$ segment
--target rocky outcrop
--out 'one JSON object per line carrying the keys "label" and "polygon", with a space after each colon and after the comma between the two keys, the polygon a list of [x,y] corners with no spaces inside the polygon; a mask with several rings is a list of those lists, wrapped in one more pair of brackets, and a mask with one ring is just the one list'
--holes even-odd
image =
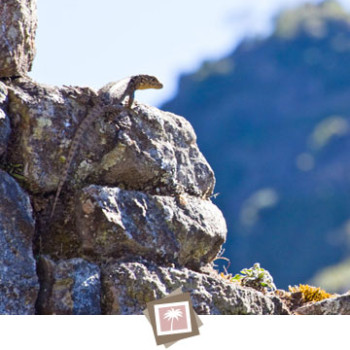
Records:
{"label": "rocky outcrop", "polygon": [[[96,100],[96,93],[89,88],[67,87],[59,88],[40,85],[24,77],[7,84],[8,92],[7,108],[15,132],[7,153],[7,164],[22,164],[21,185],[30,192],[37,220],[37,231],[33,249],[39,258],[38,265],[41,288],[36,310],[41,313],[88,313],[87,309],[76,306],[75,281],[82,280],[76,267],[80,258],[99,269],[106,260],[116,263],[121,260],[137,261],[142,258],[162,266],[176,266],[180,269],[186,267],[198,271],[210,264],[217,255],[226,237],[226,224],[221,212],[210,200],[215,181],[212,170],[201,154],[195,142],[196,138],[193,129],[184,118],[139,104],[130,110],[103,115],[90,127],[81,143],[79,151],[72,165],[71,172],[56,214],[51,220],[48,215],[52,205],[52,197],[61,174],[62,162],[67,152],[76,127]],[[64,304],[57,301],[65,294]],[[67,130],[67,125],[73,125],[73,130]],[[89,313],[96,313],[95,307]]]}
{"label": "rocky outcrop", "polygon": [[[213,171],[198,149],[195,134],[190,124],[182,117],[147,106],[135,103],[133,109],[117,108],[99,116],[86,131],[74,160],[54,217],[49,217],[53,198],[74,133],[79,124],[99,98],[93,89],[76,87],[54,87],[37,84],[22,73],[29,69],[21,65],[10,79],[3,79],[0,86],[0,127],[1,187],[5,201],[0,202],[1,225],[3,265],[0,313],[83,314],[115,313],[113,306],[108,306],[106,294],[121,287],[108,277],[108,270],[125,262],[135,264],[142,259],[149,265],[166,268],[175,267],[181,273],[192,270],[201,276],[201,270],[210,267],[226,238],[226,223],[220,211],[210,200],[215,183]],[[26,62],[30,62],[35,49],[29,47]],[[17,26],[36,22],[33,16]],[[0,56],[4,61],[9,54],[2,49]],[[19,49],[22,42],[17,35],[12,40],[18,40]],[[27,2],[28,9],[34,8],[34,3]],[[13,11],[8,2],[5,11]],[[121,304],[120,312],[127,313]],[[131,303],[125,295],[125,304]],[[138,310],[144,306],[141,299]],[[102,287],[102,282],[110,288]]]}
{"label": "rocky outcrop", "polygon": [[36,8],[36,2],[32,0],[0,0],[0,20],[1,24],[0,31],[0,78],[8,78],[25,75],[30,71],[35,54],[35,34],[37,25]]}
{"label": "rocky outcrop", "polygon": [[[182,117],[147,106],[138,105],[132,110],[125,110],[110,118],[103,116],[90,127],[90,132],[82,138],[80,149],[72,165],[70,180],[75,181],[122,187],[126,189],[138,190],[158,194],[172,194],[184,192],[199,197],[208,198],[212,193],[215,182],[213,171],[198,149],[196,142],[196,136],[191,125]],[[71,140],[77,127],[93,104],[96,92],[90,88],[66,87],[61,88],[39,85],[28,79],[18,79],[9,86],[9,109],[14,118],[14,124],[18,131],[11,155],[11,160],[24,162],[25,174],[32,192],[50,192],[56,188],[62,169],[62,162],[67,154]]]}
{"label": "rocky outcrop", "polygon": [[[153,298],[167,295],[179,287],[191,293],[196,310],[200,313],[250,313],[267,314],[286,313],[281,303],[256,291],[230,284],[214,272],[212,264],[226,238],[226,223],[220,211],[210,200],[215,184],[213,171],[199,150],[196,141],[196,136],[190,124],[182,117],[147,106],[135,103],[133,109],[112,109],[106,114],[101,114],[86,131],[74,160],[54,217],[49,217],[53,199],[74,133],[80,122],[99,99],[94,89],[75,87],[52,87],[39,84],[24,76],[30,67],[34,51],[32,39],[35,29],[34,2],[26,1],[14,9],[15,1],[6,2],[2,15],[6,17],[4,34],[1,40],[18,50],[9,52],[1,47],[2,75],[13,79],[4,79],[0,86],[0,125],[1,187],[1,198],[6,199],[0,203],[2,251],[2,267],[0,313],[5,314],[140,314],[146,302]],[[24,28],[26,37],[20,36],[19,28]],[[15,17],[20,19],[12,23],[10,19]],[[22,58],[24,48],[28,54]],[[10,37],[10,31],[16,34]]]}
{"label": "rocky outcrop", "polygon": [[93,89],[77,87],[53,87],[39,84],[26,77],[34,54],[33,36],[35,31],[34,1],[2,1],[3,31],[0,49],[1,72],[0,95],[0,217],[0,314],[141,314],[148,301],[165,296],[179,288],[190,293],[194,308],[200,314],[289,314],[288,310],[279,297],[230,282],[215,271],[213,262],[226,238],[226,222],[220,211],[210,200],[215,184],[214,173],[197,146],[194,130],[183,117],[135,102],[132,109],[114,106],[92,123],[80,141],[80,147],[72,163],[69,175],[54,216],[50,217],[53,199],[75,130],[91,108],[101,100]]}
{"label": "rocky outcrop", "polygon": [[[212,170],[198,149],[193,129],[184,118],[143,105],[137,105],[133,110],[124,110],[120,114],[109,116],[102,115],[90,129],[81,141],[81,145],[72,165],[68,183],[70,191],[62,196],[61,208],[50,225],[55,237],[45,234],[40,239],[41,251],[57,258],[75,257],[78,249],[81,253],[105,257],[135,254],[197,268],[211,261],[216,255],[226,237],[226,225],[221,213],[209,200],[215,181]],[[7,157],[10,164],[23,164],[25,187],[32,193],[41,226],[47,228],[46,215],[51,205],[48,194],[55,190],[62,171],[62,164],[77,126],[88,111],[96,94],[93,90],[69,87],[58,88],[39,85],[27,79],[19,79],[9,84],[8,109],[13,118],[13,126],[17,130]],[[75,230],[74,225],[79,225],[79,231]],[[84,187],[90,184],[101,186]],[[66,248],[62,242],[69,242]],[[68,237],[63,239],[62,232]]]}

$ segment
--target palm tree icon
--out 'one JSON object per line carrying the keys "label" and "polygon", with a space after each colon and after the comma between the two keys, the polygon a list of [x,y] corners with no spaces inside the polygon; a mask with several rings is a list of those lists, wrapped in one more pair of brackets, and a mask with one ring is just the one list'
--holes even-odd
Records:
{"label": "palm tree icon", "polygon": [[164,319],[171,320],[171,329],[169,330],[173,331],[173,325],[174,319],[178,320],[178,318],[182,317],[182,311],[179,309],[170,308],[164,315]]}

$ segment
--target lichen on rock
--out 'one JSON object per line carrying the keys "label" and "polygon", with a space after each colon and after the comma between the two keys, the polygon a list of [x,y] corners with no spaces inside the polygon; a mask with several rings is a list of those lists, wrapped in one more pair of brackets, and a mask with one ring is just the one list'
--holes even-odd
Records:
{"label": "lichen on rock", "polygon": [[123,257],[133,255],[147,257],[152,260],[163,264],[173,263],[198,269],[210,262],[216,257],[226,237],[226,226],[225,221],[219,209],[209,201],[186,195],[186,204],[179,206],[175,198],[170,196],[151,195],[138,191],[130,191],[107,187],[90,186],[83,189],[77,205],[77,223],[84,253],[88,252],[96,256],[108,256]]}

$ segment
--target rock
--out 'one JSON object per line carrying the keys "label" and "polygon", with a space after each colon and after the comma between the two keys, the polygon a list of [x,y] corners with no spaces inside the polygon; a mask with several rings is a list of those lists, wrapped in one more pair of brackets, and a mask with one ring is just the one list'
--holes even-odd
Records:
{"label": "rock", "polygon": [[322,300],[318,302],[308,304],[297,309],[295,311],[296,314],[307,315],[350,315],[350,293],[345,294],[341,295],[335,297]]}
{"label": "rock", "polygon": [[[26,187],[33,193],[43,193],[55,190],[60,177],[63,165],[61,157],[67,155],[69,143],[72,139],[77,126],[86,114],[91,96],[95,93],[90,88],[60,88],[37,84],[29,79],[16,79],[15,81],[7,85],[9,89],[9,111],[16,138],[13,142],[9,155],[10,163],[23,164],[24,174],[26,181]],[[93,140],[96,149],[99,146],[95,136]],[[82,150],[78,152],[84,158],[83,146]]]}
{"label": "rock", "polygon": [[34,41],[37,24],[36,9],[36,0],[0,0],[1,16],[0,56],[0,78],[20,76],[24,76],[30,71],[35,54],[35,45]]}
{"label": "rock", "polygon": [[59,261],[56,263],[48,257],[42,256],[39,262],[39,273],[41,285],[37,306],[39,314],[90,315],[101,314],[100,301],[100,270],[97,265],[80,258]]}
{"label": "rock", "polygon": [[[131,190],[141,190],[148,193],[167,194],[186,192],[192,195],[208,198],[212,194],[215,182],[215,178],[213,172],[196,145],[196,136],[191,126],[184,118],[150,107],[136,104],[133,110],[125,110],[113,116],[101,116],[90,128],[90,132],[85,134],[71,167],[71,174],[69,178],[71,184],[91,183],[101,185],[119,186]],[[57,186],[63,167],[62,161],[67,156],[69,147],[75,131],[81,120],[85,117],[92,105],[96,93],[92,89],[67,87],[60,88],[43,86],[26,79],[19,79],[10,85],[9,111],[16,122],[16,131],[18,131],[18,140],[15,144],[12,153],[13,162],[23,163],[29,188],[33,193],[54,191]]]}
{"label": "rock", "polygon": [[[53,219],[48,216],[52,207],[52,195],[57,189],[77,127],[95,105],[102,103],[101,99],[93,89],[77,87],[52,87],[36,83],[27,77],[35,53],[34,40],[36,25],[36,13],[35,0],[0,0],[3,32],[0,41],[0,123],[0,154],[6,162],[1,168],[16,165],[23,169],[23,174],[16,174],[21,186],[30,192],[36,221],[34,221],[29,198],[13,178],[0,169],[0,314],[141,314],[148,301],[164,296],[181,287],[190,293],[195,310],[202,314],[289,314],[279,298],[228,282],[213,271],[211,263],[219,252],[226,238],[227,228],[221,212],[210,200],[215,184],[214,173],[198,148],[194,129],[183,117],[135,102],[132,109],[115,106],[99,116],[85,132],[71,165],[68,177]],[[39,257],[37,269],[33,254]]]}
{"label": "rock", "polygon": [[6,113],[6,103],[8,91],[5,85],[1,81],[0,83],[0,157],[6,151],[9,138],[11,130],[10,125],[9,117]]}
{"label": "rock", "polygon": [[35,314],[35,304],[39,287],[36,271],[36,264],[33,257],[32,242],[34,231],[34,220],[32,214],[32,210],[28,196],[19,186],[15,180],[6,173],[0,170],[0,196],[1,200],[0,205],[0,314],[11,314],[16,315]]}
{"label": "rock", "polygon": [[203,200],[193,196],[183,195],[180,205],[174,197],[151,195],[142,192],[122,190],[118,188],[101,187],[92,185],[83,189],[79,202],[76,206],[77,213],[77,225],[85,254],[90,253],[99,257],[108,256],[142,256],[162,264],[167,263],[173,263],[190,267],[197,270],[215,258],[225,240],[227,231],[225,221],[219,209],[209,200]]}
{"label": "rock", "polygon": [[213,171],[199,150],[196,141],[196,136],[192,127],[188,121],[181,117],[171,113],[161,111],[156,108],[143,105],[137,105],[133,113],[123,113],[116,121],[120,129],[118,135],[118,142],[115,147],[105,154],[98,167],[97,174],[101,179],[103,184],[116,185],[116,179],[128,189],[142,190],[146,192],[168,194],[184,191],[192,195],[208,198],[212,194],[215,183],[215,179]]}
{"label": "rock", "polygon": [[197,314],[260,314],[290,314],[279,298],[266,295],[251,288],[245,288],[234,283],[228,282],[219,276],[216,278],[186,269],[180,269],[158,266],[154,264],[135,262],[113,262],[104,267],[102,276],[103,302],[103,309],[105,314],[142,314],[147,302],[166,296],[178,288],[182,288],[183,292],[190,292],[193,306]]}

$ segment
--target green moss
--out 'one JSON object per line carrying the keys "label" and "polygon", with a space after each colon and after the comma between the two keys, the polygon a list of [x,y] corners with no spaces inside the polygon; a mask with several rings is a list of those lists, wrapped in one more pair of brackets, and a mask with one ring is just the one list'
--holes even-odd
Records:
{"label": "green moss", "polygon": [[289,291],[292,293],[296,293],[300,292],[302,295],[302,297],[305,302],[315,302],[332,297],[333,295],[325,291],[318,287],[314,287],[312,286],[299,284],[299,286],[295,286],[293,287],[289,286]]}
{"label": "green moss", "polygon": [[66,163],[67,160],[65,156],[63,155],[62,154],[59,158],[59,163],[63,163],[62,164]]}

